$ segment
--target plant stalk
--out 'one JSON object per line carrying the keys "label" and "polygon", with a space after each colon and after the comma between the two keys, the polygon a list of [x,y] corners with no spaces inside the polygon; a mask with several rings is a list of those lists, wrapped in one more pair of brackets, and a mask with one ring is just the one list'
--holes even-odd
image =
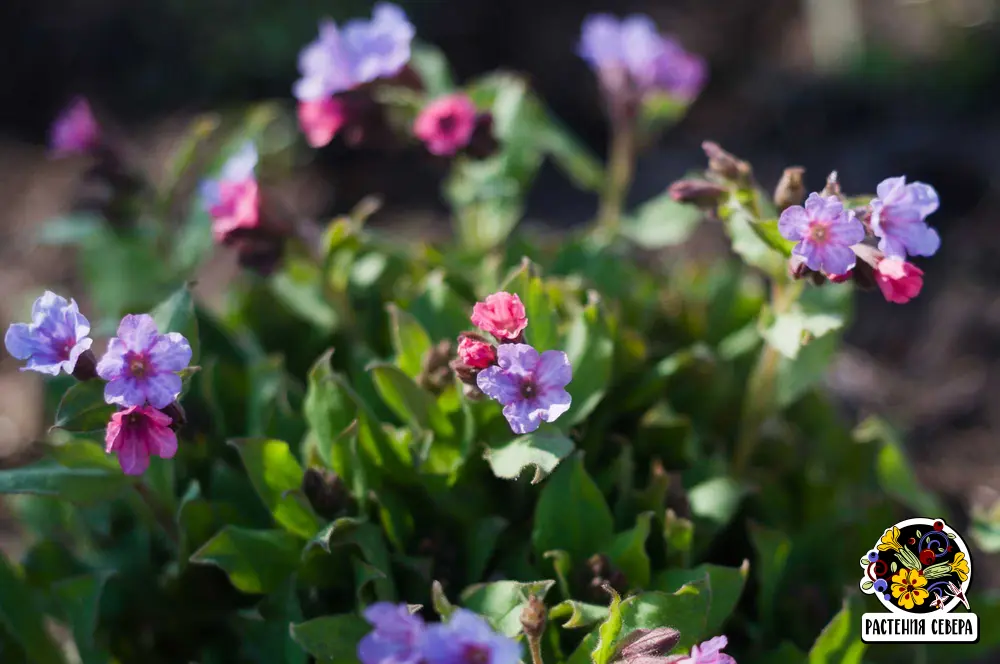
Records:
{"label": "plant stalk", "polygon": [[623,207],[634,176],[635,144],[634,121],[623,113],[617,113],[618,117],[613,124],[612,134],[610,144],[607,183],[601,198],[598,220],[598,227],[613,236],[620,229]]}

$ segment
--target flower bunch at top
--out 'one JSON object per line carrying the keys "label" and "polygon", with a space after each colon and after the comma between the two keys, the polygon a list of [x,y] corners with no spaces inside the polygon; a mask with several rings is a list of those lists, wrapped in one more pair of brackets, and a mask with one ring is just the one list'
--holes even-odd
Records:
{"label": "flower bunch at top", "polygon": [[522,340],[528,321],[523,304],[516,294],[498,292],[475,304],[470,321],[497,339],[499,345],[495,346],[478,334],[464,333],[459,337],[458,358],[451,365],[456,374],[463,382],[502,404],[504,416],[515,433],[523,434],[535,431],[542,421],[553,422],[571,407],[571,395],[564,389],[572,379],[572,369],[567,354],[561,351],[549,350],[540,353]]}
{"label": "flower bunch at top", "polygon": [[410,60],[411,44],[415,31],[402,9],[390,3],[376,3],[371,20],[355,19],[346,22],[341,29],[330,19],[320,22],[319,37],[303,49],[299,57],[300,78],[294,83],[293,92],[299,103],[298,114],[301,127],[311,147],[321,147],[327,144],[350,122],[357,109],[350,99],[341,95],[367,83],[397,75]]}
{"label": "flower bunch at top", "polygon": [[106,452],[117,454],[123,471],[128,474],[140,475],[148,468],[150,454],[171,459],[177,448],[176,434],[169,428],[174,418],[160,411],[173,405],[183,389],[180,374],[192,360],[192,350],[187,338],[176,332],[161,334],[153,318],[147,314],[125,315],[119,326],[117,336],[109,341],[106,353],[97,363],[91,350],[90,324],[79,311],[76,302],[47,291],[32,305],[32,323],[15,323],[9,327],[5,336],[5,345],[11,356],[27,362],[23,369],[55,376],[63,371],[83,380],[99,377],[107,382],[104,389],[104,400],[119,407],[119,411],[113,414],[106,431]]}
{"label": "flower bunch at top", "polygon": [[608,14],[594,14],[584,20],[577,52],[597,73],[605,93],[612,99],[641,99],[649,94],[664,93],[683,101],[690,101],[698,95],[704,85],[707,74],[707,65],[701,57],[686,51],[675,38],[659,33],[649,16],[634,14],[621,19]]}
{"label": "flower bunch at top", "polygon": [[457,609],[446,622],[427,625],[419,616],[410,614],[407,605],[379,602],[368,607],[363,614],[374,629],[359,642],[357,653],[358,659],[364,664],[517,664],[521,657],[521,649],[516,641],[494,631],[482,617],[466,609]]}
{"label": "flower bunch at top", "polygon": [[803,205],[791,205],[780,214],[778,229],[783,237],[795,242],[791,266],[793,276],[802,277],[809,271],[823,275],[831,281],[840,282],[852,278],[876,282],[887,301],[904,304],[919,294],[923,284],[923,270],[906,261],[907,256],[932,256],[940,246],[940,237],[925,219],[939,207],[939,198],[932,186],[919,182],[907,183],[905,177],[888,178],[877,186],[877,196],[864,208],[848,209],[833,176],[823,193],[811,193]]}

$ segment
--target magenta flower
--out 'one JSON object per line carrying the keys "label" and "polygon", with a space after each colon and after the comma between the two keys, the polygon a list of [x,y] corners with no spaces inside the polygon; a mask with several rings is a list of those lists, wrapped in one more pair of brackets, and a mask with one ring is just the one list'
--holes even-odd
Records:
{"label": "magenta flower", "polygon": [[338,97],[329,97],[317,100],[299,102],[297,112],[300,127],[305,135],[308,144],[315,149],[328,145],[347,122],[348,116],[347,105]]}
{"label": "magenta flower", "polygon": [[100,129],[93,115],[88,101],[82,97],[76,97],[60,114],[55,120],[51,128],[50,146],[53,156],[60,157],[76,154],[88,153],[100,144]]}
{"label": "magenta flower", "polygon": [[503,413],[514,432],[520,434],[529,433],[539,428],[541,421],[552,422],[570,409],[571,396],[564,388],[572,380],[572,370],[567,354],[561,351],[550,350],[540,353],[528,344],[501,344],[496,351],[498,364],[481,370],[476,378],[477,385],[482,392],[503,405]]}
{"label": "magenta flower", "polygon": [[476,107],[465,94],[453,94],[434,100],[421,110],[414,123],[414,134],[425,143],[429,152],[441,156],[451,156],[468,145],[476,126]]}
{"label": "magenta flower", "polygon": [[793,253],[802,256],[810,269],[828,274],[839,275],[845,274],[855,266],[856,258],[851,246],[863,242],[865,235],[864,227],[851,210],[845,210],[841,201],[835,196],[824,197],[812,192],[805,202],[805,206],[792,206],[784,210],[779,219],[779,231],[784,238],[799,242],[793,249]]}
{"label": "magenta flower", "polygon": [[134,406],[113,414],[106,430],[106,453],[116,453],[120,465],[124,473],[130,475],[142,475],[148,467],[150,455],[154,455],[164,459],[171,459],[175,454],[178,446],[176,435],[169,427],[172,421],[170,417],[154,408]]}
{"label": "magenta flower", "polygon": [[201,196],[206,209],[212,218],[213,234],[217,242],[224,242],[233,231],[243,228],[256,228],[260,221],[260,191],[254,172],[258,159],[257,151],[252,142],[248,142],[224,164],[218,179],[204,181],[201,186]]}
{"label": "magenta flower", "polygon": [[707,66],[703,59],[686,51],[674,38],[659,34],[655,25],[648,17],[636,14],[620,19],[608,14],[596,14],[587,17],[583,22],[581,38],[577,52],[600,76],[606,87],[615,90],[628,83],[642,92],[666,92],[683,99],[692,99],[701,91],[707,74]]}
{"label": "magenta flower", "polygon": [[904,176],[885,179],[877,188],[877,197],[871,201],[872,214],[871,219],[872,231],[881,239],[877,247],[890,257],[904,259],[909,255],[920,256],[932,256],[940,246],[940,238],[937,232],[926,224],[926,218],[939,208],[939,198],[937,192],[929,185],[919,182],[906,184]]}
{"label": "magenta flower", "polygon": [[374,626],[373,631],[366,635],[358,644],[357,655],[362,664],[415,664],[421,660],[420,646],[424,633],[424,624],[420,616],[411,614],[406,604],[394,604],[386,602],[378,602],[366,608],[364,612],[365,619]]}
{"label": "magenta flower", "polygon": [[509,341],[518,339],[528,323],[524,306],[518,295],[505,292],[497,292],[486,297],[485,302],[477,302],[474,306],[471,318],[472,323],[500,340],[505,340]]}
{"label": "magenta flower", "polygon": [[160,334],[152,317],[146,314],[124,316],[119,326],[117,336],[110,340],[107,351],[97,365],[97,374],[109,383],[104,387],[106,403],[117,404],[124,407],[142,406],[147,402],[154,408],[163,409],[178,397],[182,389],[182,381],[178,373],[187,367],[192,357],[192,350],[187,339],[177,332]]}
{"label": "magenta flower", "polygon": [[423,660],[428,664],[518,664],[521,658],[521,648],[516,641],[494,631],[482,616],[466,609],[457,609],[446,623],[437,623],[429,625],[422,646]]}
{"label": "magenta flower", "polygon": [[91,348],[92,340],[88,336],[90,332],[90,323],[79,311],[77,303],[73,299],[68,300],[50,291],[45,291],[32,305],[32,323],[15,323],[10,325],[5,336],[5,347],[13,358],[27,361],[21,371],[32,371],[53,376],[62,371],[72,374],[81,355]]}
{"label": "magenta flower", "polygon": [[919,294],[923,285],[923,271],[913,264],[897,259],[888,257],[878,261],[875,270],[875,280],[887,301],[904,305]]}
{"label": "magenta flower", "polygon": [[718,636],[693,647],[687,657],[678,660],[672,664],[737,664],[735,659],[729,655],[721,652],[728,644],[728,640],[726,636]]}

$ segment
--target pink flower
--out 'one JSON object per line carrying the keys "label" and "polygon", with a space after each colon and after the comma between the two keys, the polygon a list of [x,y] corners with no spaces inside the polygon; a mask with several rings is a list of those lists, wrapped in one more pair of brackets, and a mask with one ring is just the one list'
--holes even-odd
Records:
{"label": "pink flower", "polygon": [[260,221],[260,193],[254,172],[258,159],[257,150],[251,141],[242,146],[224,165],[218,179],[206,180],[201,184],[201,195],[206,209],[212,218],[213,234],[217,242],[225,242],[234,230],[256,228]]}
{"label": "pink flower", "polygon": [[469,144],[476,125],[476,107],[468,97],[462,94],[453,94],[433,101],[422,109],[414,124],[414,134],[426,144],[428,150],[435,155],[444,156],[452,155]]}
{"label": "pink flower", "polygon": [[177,450],[177,439],[175,434],[169,427],[172,419],[160,411],[148,406],[136,406],[114,413],[106,429],[106,453],[117,453],[120,465],[124,473],[130,475],[142,475],[148,467],[150,454],[166,459],[172,458]]}
{"label": "pink flower", "polygon": [[875,271],[876,281],[887,301],[902,304],[906,303],[918,295],[923,287],[923,271],[914,265],[899,259],[885,258],[878,262]]}
{"label": "pink flower", "polygon": [[347,105],[340,99],[336,97],[330,97],[325,99],[306,101],[300,101],[298,105],[298,117],[299,123],[309,145],[314,148],[318,148],[328,145],[347,122]]}
{"label": "pink flower", "polygon": [[470,367],[481,369],[488,367],[496,363],[497,359],[496,350],[493,345],[472,337],[466,336],[460,337],[457,351],[460,359],[466,365]]}
{"label": "pink flower", "polygon": [[58,157],[86,153],[98,146],[100,139],[100,129],[93,115],[88,101],[82,97],[76,97],[60,114],[53,123],[51,128],[50,147],[54,156]]}
{"label": "pink flower", "polygon": [[736,660],[732,657],[721,652],[728,645],[728,640],[726,636],[718,636],[693,647],[687,657],[676,661],[674,664],[736,664]]}
{"label": "pink flower", "polygon": [[514,340],[519,337],[528,324],[525,309],[518,295],[505,292],[499,292],[487,296],[484,302],[478,302],[474,305],[473,314],[471,318],[472,323],[500,340]]}

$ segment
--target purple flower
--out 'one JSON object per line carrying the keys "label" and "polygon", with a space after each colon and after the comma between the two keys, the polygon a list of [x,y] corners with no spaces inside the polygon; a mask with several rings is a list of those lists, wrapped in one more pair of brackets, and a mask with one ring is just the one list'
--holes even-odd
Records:
{"label": "purple flower", "polygon": [[517,642],[503,635],[496,633],[482,617],[466,609],[457,609],[451,616],[447,623],[437,623],[429,626],[423,642],[422,655],[427,664],[517,664],[521,657],[521,649]]}
{"label": "purple flower", "polygon": [[20,360],[28,360],[25,366],[20,371],[30,370],[49,375],[58,375],[60,370],[72,374],[81,355],[91,348],[92,341],[89,337],[90,323],[79,311],[77,303],[73,299],[68,300],[50,291],[45,291],[34,303],[32,309],[32,322],[10,324],[5,336],[5,346],[10,355]]}
{"label": "purple flower", "polygon": [[180,395],[182,382],[178,372],[187,367],[192,357],[192,350],[187,340],[180,334],[175,332],[160,334],[152,317],[146,314],[124,316],[119,326],[117,336],[110,340],[107,351],[98,363],[97,372],[100,377],[108,382],[105,388],[105,402],[126,407],[141,406],[148,402],[153,408],[164,409]]}
{"label": "purple flower", "polygon": [[718,636],[693,647],[688,656],[677,661],[675,664],[736,664],[736,660],[731,656],[721,652],[728,644],[728,640],[726,636]]}
{"label": "purple flower", "polygon": [[540,353],[528,344],[500,344],[497,350],[498,365],[488,367],[477,374],[477,384],[481,391],[504,406],[502,412],[515,433],[523,434],[535,431],[542,421],[551,422],[570,409],[571,396],[564,388],[572,380],[572,370],[568,357],[564,352],[551,350]]}
{"label": "purple flower", "polygon": [[355,19],[347,22],[341,31],[333,21],[328,19],[321,22],[318,39],[306,46],[299,55],[299,67],[302,77],[293,85],[293,92],[298,101],[318,101],[376,79],[395,75],[410,59],[410,49],[415,30],[399,7],[388,3],[377,3],[370,21]]}
{"label": "purple flower", "polygon": [[706,65],[703,59],[686,51],[675,39],[660,34],[651,20],[643,15],[631,15],[621,20],[609,14],[594,14],[583,21],[581,39],[576,52],[595,69],[610,87],[615,87],[626,79],[642,92],[663,91],[685,99],[690,99],[697,95],[703,85],[706,74]]}
{"label": "purple flower", "polygon": [[63,110],[53,123],[51,129],[50,146],[53,156],[58,157],[86,153],[97,147],[100,142],[100,128],[86,99],[78,96]]}
{"label": "purple flower", "polygon": [[940,246],[940,238],[937,232],[926,224],[925,218],[939,208],[939,198],[937,192],[929,185],[919,182],[906,184],[904,176],[883,180],[877,187],[877,197],[871,201],[872,214],[871,223],[873,231],[880,240],[878,246],[888,257],[903,259],[909,256],[932,256]]}
{"label": "purple flower", "polygon": [[411,615],[406,604],[394,604],[386,602],[378,602],[368,607],[364,612],[365,619],[374,626],[373,631],[366,635],[358,644],[357,655],[362,664],[416,664],[421,658],[420,646],[424,635],[424,622],[418,615]]}
{"label": "purple flower", "polygon": [[792,206],[783,211],[779,219],[779,231],[784,238],[799,242],[793,249],[793,254],[802,256],[810,269],[836,275],[844,274],[855,266],[855,255],[851,247],[863,241],[865,237],[864,227],[851,211],[845,210],[841,201],[835,196],[824,197],[812,192],[805,202],[805,206]]}

